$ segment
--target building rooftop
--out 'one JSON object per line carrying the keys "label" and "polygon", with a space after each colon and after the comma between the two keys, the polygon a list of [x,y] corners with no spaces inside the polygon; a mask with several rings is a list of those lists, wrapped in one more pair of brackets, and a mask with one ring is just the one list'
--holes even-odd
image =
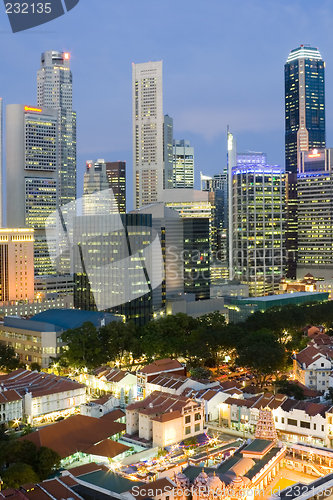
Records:
{"label": "building rooftop", "polygon": [[84,453],[91,454],[91,447],[96,444],[126,429],[125,424],[98,419],[92,417],[81,415],[75,415],[68,418],[45,427],[41,427],[34,432],[18,439],[25,440],[31,441],[38,447],[45,446],[54,450],[63,458],[70,456],[79,451]]}
{"label": "building rooftop", "polygon": [[113,321],[122,321],[121,317],[110,313],[106,313],[102,311],[89,311],[73,309],[51,309],[42,312],[32,317],[31,320],[53,324],[65,330],[82,326],[86,322],[92,322],[97,328],[103,324],[107,324]]}
{"label": "building rooftop", "polygon": [[99,487],[118,494],[119,495],[125,492],[129,491],[135,486],[143,487],[148,485],[146,483],[137,481],[133,481],[115,473],[111,471],[105,472],[107,471],[99,470],[80,476],[80,480],[94,486]]}
{"label": "building rooftop", "polygon": [[147,365],[138,371],[138,373],[146,374],[150,375],[154,374],[158,374],[164,372],[180,370],[185,370],[183,366],[178,360],[169,358],[165,358],[165,359],[156,360],[152,363],[148,365]]}

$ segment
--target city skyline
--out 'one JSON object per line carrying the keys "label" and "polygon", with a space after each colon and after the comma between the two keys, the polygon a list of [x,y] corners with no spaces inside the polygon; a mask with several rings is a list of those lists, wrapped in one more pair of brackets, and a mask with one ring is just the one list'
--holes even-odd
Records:
{"label": "city skyline", "polygon": [[[73,107],[78,111],[78,178],[82,177],[86,159],[103,157],[107,161],[126,160],[128,175],[128,200],[131,200],[132,187],[131,92],[131,64],[164,59],[164,112],[174,118],[174,137],[183,137],[190,141],[196,152],[196,172],[195,187],[199,188],[199,173],[204,170],[209,176],[219,172],[226,163],[226,129],[227,123],[237,139],[240,151],[257,150],[267,152],[270,164],[283,164],[284,136],[283,66],[291,49],[305,42],[318,47],[326,64],[326,85],[329,90],[333,75],[329,50],[330,42],[329,22],[333,15],[332,8],[326,4],[316,8],[308,2],[288,4],[282,1],[278,7],[272,2],[257,1],[251,8],[242,1],[242,9],[213,1],[209,12],[198,11],[199,4],[185,1],[179,8],[180,13],[190,11],[192,26],[213,33],[207,40],[200,37],[188,39],[188,28],[177,39],[178,47],[183,48],[186,55],[181,64],[175,54],[174,43],[167,44],[154,23],[151,34],[154,38],[154,45],[139,37],[135,22],[143,15],[136,6],[130,16],[122,6],[104,6],[107,13],[110,8],[112,35],[110,40],[98,28],[98,20],[105,19],[101,5],[90,12],[90,4],[82,1],[72,12],[48,25],[51,32],[30,32],[14,35],[3,34],[10,47],[3,56],[4,73],[14,76],[2,85],[2,95],[5,105],[16,102],[29,103],[36,101],[34,72],[38,69],[38,56],[47,49],[70,52],[75,89]],[[162,28],[170,19],[171,13],[146,1],[145,5],[152,20],[158,20]],[[326,98],[327,118],[327,147],[331,145],[333,122],[330,111],[333,106],[333,98],[328,90]],[[250,19],[253,28],[260,28],[260,37],[251,37],[244,50],[244,36],[238,38],[235,33],[244,30]],[[103,71],[97,79],[87,78],[87,58],[92,72],[98,72],[103,60]],[[94,35],[87,41],[80,38],[78,34],[88,27]],[[121,31],[127,42],[114,49],[113,44]],[[321,28],[314,26],[312,21],[314,13],[322,19]],[[216,31],[221,19],[225,20],[224,33]],[[283,39],[279,36],[282,28],[289,35]],[[288,31],[297,15],[300,21]],[[229,51],[220,50],[228,42]],[[212,64],[222,58],[224,64]],[[236,12],[238,29],[234,30]],[[216,164],[215,158],[221,159],[221,165]],[[8,22],[3,14],[3,26]],[[264,45],[261,40],[266,37]]]}

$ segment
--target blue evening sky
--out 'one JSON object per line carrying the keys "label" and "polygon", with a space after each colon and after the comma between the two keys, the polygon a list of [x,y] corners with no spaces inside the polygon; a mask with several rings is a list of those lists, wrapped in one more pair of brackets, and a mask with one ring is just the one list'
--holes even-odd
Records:
{"label": "blue evening sky", "polygon": [[196,187],[199,188],[199,173],[212,174],[220,172],[226,165],[226,130],[228,123],[236,138],[239,151],[252,150],[268,152],[268,164],[284,164],[284,76],[283,67],[290,50],[304,43],[318,47],[326,64],[326,116],[327,146],[333,146],[333,2],[329,0],[167,0],[80,0],[79,4],[67,14],[43,26],[13,35],[3,6],[0,12],[1,67],[0,92],[4,105],[12,103],[36,104],[36,72],[39,67],[41,52],[50,49],[70,52],[73,77],[73,101],[77,116],[78,194],[82,192],[84,166],[87,159],[104,158],[109,161],[127,160],[128,209],[132,209],[132,169],[131,82],[132,64],[163,59],[164,113],[174,117],[174,138],[190,140],[195,150]]}

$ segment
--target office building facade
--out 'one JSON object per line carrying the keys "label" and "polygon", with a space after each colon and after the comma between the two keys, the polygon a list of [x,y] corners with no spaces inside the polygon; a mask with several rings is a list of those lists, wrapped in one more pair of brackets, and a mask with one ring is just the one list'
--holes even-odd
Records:
{"label": "office building facade", "polygon": [[59,178],[59,206],[64,205],[76,199],[76,114],[72,107],[72,73],[70,69],[70,54],[65,52],[51,51],[46,51],[41,56],[41,64],[40,68],[37,72],[37,106],[56,109],[58,114],[59,126],[58,146],[59,168],[58,174]]}
{"label": "office building facade", "polygon": [[187,188],[194,189],[194,149],[195,148],[191,147],[190,141],[180,140],[173,140],[173,187],[177,189],[182,188]]}
{"label": "office building facade", "polygon": [[249,285],[250,296],[264,296],[272,293],[279,288],[279,283],[285,272],[285,255],[284,222],[285,214],[284,210],[285,186],[284,170],[280,167],[274,166],[246,166],[233,167],[232,192],[233,213],[232,222],[232,246],[233,275],[241,282]]}
{"label": "office building facade", "polygon": [[153,318],[152,286],[149,277],[150,275],[145,250],[153,242],[152,220],[150,214],[112,214],[114,215],[80,216],[75,218],[73,234],[74,244],[74,307],[86,310],[106,310],[124,316],[127,321],[131,320],[141,326]]}
{"label": "office building facade", "polygon": [[114,196],[118,206],[119,213],[126,213],[126,161],[117,161],[115,162],[106,162],[106,173],[108,180],[108,187],[112,189]]}
{"label": "office building facade", "polygon": [[172,177],[173,173],[172,152],[173,120],[167,115],[163,116],[163,93],[162,70],[162,61],[137,64],[133,63],[132,70],[133,103],[132,110],[133,136],[133,163],[134,209],[148,204],[160,201],[163,189],[172,189]]}
{"label": "office building facade", "polygon": [[34,299],[34,229],[19,229],[0,229],[0,302],[17,301],[28,301]]}
{"label": "office building facade", "polygon": [[45,222],[48,216],[57,209],[59,196],[58,171],[59,162],[58,149],[59,123],[57,110],[32,106],[15,104],[6,106],[6,169],[7,195],[7,226],[13,228],[17,227],[34,229],[34,255],[35,275],[46,275],[53,274],[54,270],[50,260],[45,233]]}
{"label": "office building facade", "polygon": [[84,176],[82,206],[82,215],[95,215],[98,213],[105,213],[105,194],[98,195],[99,192],[109,189],[109,183],[106,171],[106,164],[103,158],[96,160],[90,160],[86,162],[86,168]]}
{"label": "office building facade", "polygon": [[297,210],[297,173],[300,169],[301,152],[319,148],[325,148],[325,64],[317,48],[303,45],[291,51],[284,68],[285,72],[285,169],[287,177],[286,210],[286,240],[287,262],[287,277],[296,278],[298,246],[297,235],[298,231]]}
{"label": "office building facade", "polygon": [[183,261],[184,269],[184,293],[194,293],[197,300],[210,298],[210,269],[212,254],[212,243],[214,236],[212,233],[213,219],[213,200],[214,193],[195,190],[193,189],[174,189],[163,191],[163,199],[165,206],[176,210],[180,215],[183,220],[184,248],[184,257]]}
{"label": "office building facade", "polygon": [[0,100],[0,228],[3,227],[3,102],[1,97]]}
{"label": "office building facade", "polygon": [[301,170],[297,177],[298,193],[298,254],[297,277],[303,278],[306,274],[310,273],[317,278],[326,279],[331,279],[333,275],[333,155],[333,149],[320,149],[301,153]]}

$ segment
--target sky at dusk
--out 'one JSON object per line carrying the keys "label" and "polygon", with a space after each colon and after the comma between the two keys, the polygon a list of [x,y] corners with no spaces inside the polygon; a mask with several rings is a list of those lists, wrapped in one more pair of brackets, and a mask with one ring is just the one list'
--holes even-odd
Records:
{"label": "sky at dusk", "polygon": [[36,72],[39,67],[41,53],[47,50],[69,51],[71,55],[71,69],[73,73],[73,107],[77,113],[77,169],[78,195],[82,193],[85,160],[100,158],[110,161],[123,160],[127,161],[128,209],[132,208],[132,64],[163,59],[164,114],[169,114],[174,119],[174,138],[189,140],[195,149],[195,166],[196,188],[199,188],[200,171],[210,175],[221,172],[226,165],[226,129],[228,124],[237,141],[238,151],[254,150],[267,152],[269,164],[284,164],[284,64],[291,49],[305,43],[318,48],[326,64],[326,138],[328,147],[333,146],[333,3],[329,0],[205,0],[140,0],[80,0],[79,4],[67,14],[43,26],[16,34],[12,33],[3,5],[0,12],[1,73],[0,78],[0,93],[4,105],[13,103],[36,104]]}

